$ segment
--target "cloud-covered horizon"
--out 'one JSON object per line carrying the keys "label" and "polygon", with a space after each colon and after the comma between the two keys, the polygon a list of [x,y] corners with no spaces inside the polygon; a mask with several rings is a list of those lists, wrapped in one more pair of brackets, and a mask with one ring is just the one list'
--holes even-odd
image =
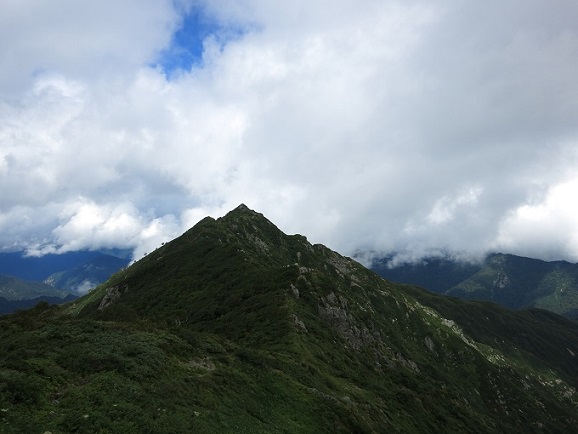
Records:
{"label": "cloud-covered horizon", "polygon": [[133,248],[136,258],[184,232],[207,214],[218,218],[242,202],[265,215],[287,233],[301,233],[347,255],[359,250],[383,252],[399,251],[410,257],[444,251],[475,255],[495,250],[544,259],[578,260],[578,85],[578,5],[573,1],[509,0],[502,2],[420,1],[222,1],[120,0],[86,4],[68,0],[52,4],[29,1],[3,3],[0,28],[0,250],[24,250],[36,255],[86,249]]}

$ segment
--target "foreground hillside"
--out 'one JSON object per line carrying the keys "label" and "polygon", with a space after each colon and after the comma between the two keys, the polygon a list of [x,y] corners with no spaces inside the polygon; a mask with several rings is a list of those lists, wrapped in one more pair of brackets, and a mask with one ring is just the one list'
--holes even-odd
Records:
{"label": "foreground hillside", "polygon": [[447,257],[426,258],[417,263],[409,263],[394,267],[388,265],[390,258],[386,257],[374,261],[371,268],[380,275],[389,280],[417,285],[439,294],[454,296],[464,299],[492,301],[510,309],[535,307],[548,310],[570,318],[578,318],[578,265],[562,261],[549,262],[506,254],[489,254],[482,262],[476,263],[464,262]]}
{"label": "foreground hillside", "polygon": [[286,236],[261,215],[241,206],[221,219],[206,218],[186,233],[116,275],[84,297],[64,307],[39,305],[32,310],[0,319],[0,432],[156,433],[223,432],[273,433],[396,432],[494,433],[513,432],[573,432],[578,423],[577,389],[578,383],[578,325],[555,315],[513,313],[490,306],[450,300],[454,307],[429,300],[416,288],[391,284],[355,262],[319,245],[311,245],[302,235]]}

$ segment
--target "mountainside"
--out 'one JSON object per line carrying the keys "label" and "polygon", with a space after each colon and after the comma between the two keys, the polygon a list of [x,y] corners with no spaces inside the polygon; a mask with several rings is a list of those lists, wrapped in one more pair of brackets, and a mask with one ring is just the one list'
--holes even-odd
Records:
{"label": "mountainside", "polygon": [[415,264],[406,264],[396,267],[388,267],[388,257],[373,262],[371,268],[383,277],[398,282],[402,282],[420,286],[434,292],[466,299],[491,301],[512,309],[535,307],[546,309],[570,318],[578,318],[578,265],[562,261],[549,262],[505,254],[490,254],[480,263],[461,262],[450,258],[427,258]]}
{"label": "mountainside", "polygon": [[431,301],[432,295],[416,288],[389,283],[356,262],[320,245],[312,245],[301,235],[287,236],[261,215],[242,205],[220,219],[205,218],[189,231],[119,273],[83,297],[64,307],[41,304],[30,310],[0,320],[0,432],[26,432],[135,433],[148,432],[245,432],[256,433],[415,432],[432,433],[574,432],[578,422],[578,402],[575,390],[578,385],[578,324],[541,311],[511,312],[491,305],[442,298]]}

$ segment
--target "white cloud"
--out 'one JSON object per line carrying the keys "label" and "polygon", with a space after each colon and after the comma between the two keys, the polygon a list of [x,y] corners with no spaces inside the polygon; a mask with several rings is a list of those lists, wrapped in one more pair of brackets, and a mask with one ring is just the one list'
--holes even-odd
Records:
{"label": "white cloud", "polygon": [[557,259],[560,255],[560,250],[564,251],[567,258],[578,262],[578,203],[576,199],[578,195],[578,177],[550,188],[543,201],[533,204],[525,204],[512,211],[502,222],[495,244],[495,248],[512,252],[551,259]]}
{"label": "white cloud", "polygon": [[151,251],[163,243],[177,236],[182,232],[182,228],[173,216],[153,217],[142,215],[142,211],[127,203],[115,205],[107,204],[100,205],[84,198],[80,198],[75,201],[65,205],[61,211],[59,217],[60,224],[52,230],[51,236],[41,242],[29,245],[26,254],[37,256],[49,253],[62,253],[85,249],[136,248],[134,256],[138,258]]}
{"label": "white cloud", "polygon": [[456,213],[463,208],[475,206],[478,202],[478,196],[482,193],[482,189],[478,187],[472,187],[452,198],[450,197],[444,197],[437,201],[431,211],[426,218],[426,222],[432,226],[446,224],[450,222],[456,218]]}
{"label": "white cloud", "polygon": [[139,219],[137,210],[126,205],[116,206],[105,205],[100,206],[88,200],[81,198],[67,205],[61,210],[59,218],[61,222],[52,232],[52,238],[46,243],[30,247],[29,254],[36,255],[48,253],[61,253],[78,250],[90,246],[94,249],[116,247],[129,247],[135,244],[135,240],[140,234],[143,224]]}
{"label": "white cloud", "polygon": [[171,35],[178,23],[179,17],[173,5],[185,2],[166,0],[123,0],[92,2],[80,2],[73,0],[63,0],[56,2],[40,2],[33,0],[3,0],[0,21],[0,94],[15,98],[33,82],[39,73],[63,72],[73,78],[95,82],[110,73],[128,72],[154,60],[159,51],[168,45]]}
{"label": "white cloud", "polygon": [[88,279],[85,279],[78,285],[74,288],[71,290],[79,295],[83,295],[87,293],[91,290],[95,288],[98,284],[97,282],[93,282]]}
{"label": "white cloud", "polygon": [[[206,37],[203,62],[168,79],[161,68],[153,65],[177,28],[184,3],[127,0],[88,6],[66,0],[50,7],[33,1],[9,2],[0,20],[0,242],[4,248],[29,246],[39,251],[111,247],[135,247],[137,257],[186,229],[207,214],[219,216],[243,202],[266,215],[287,232],[299,232],[348,254],[358,248],[412,252],[412,256],[441,249],[479,252],[495,247],[561,258],[575,258],[575,249],[562,234],[577,211],[554,205],[552,195],[576,168],[578,92],[574,82],[578,71],[578,8],[573,1],[560,1],[553,7],[538,1],[487,3],[404,1],[202,1],[207,16],[219,23],[219,30],[244,29],[236,38]],[[539,228],[549,228],[540,243],[529,242],[537,237],[521,229],[534,220],[526,213],[546,206]]]}

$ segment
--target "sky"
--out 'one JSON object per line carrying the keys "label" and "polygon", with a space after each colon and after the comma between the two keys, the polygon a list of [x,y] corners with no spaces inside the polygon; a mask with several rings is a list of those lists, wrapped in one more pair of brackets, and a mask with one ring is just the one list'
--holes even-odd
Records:
{"label": "sky", "polygon": [[578,3],[574,0],[427,1],[415,0],[102,0],[98,2],[71,0],[0,0],[0,251],[24,250],[30,255],[116,248],[133,249],[136,259],[185,231],[205,216],[219,217],[242,203],[263,214],[288,234],[298,233],[349,256],[357,251],[396,252],[396,262],[444,252],[472,258],[493,250],[548,260],[563,259],[578,263]]}

